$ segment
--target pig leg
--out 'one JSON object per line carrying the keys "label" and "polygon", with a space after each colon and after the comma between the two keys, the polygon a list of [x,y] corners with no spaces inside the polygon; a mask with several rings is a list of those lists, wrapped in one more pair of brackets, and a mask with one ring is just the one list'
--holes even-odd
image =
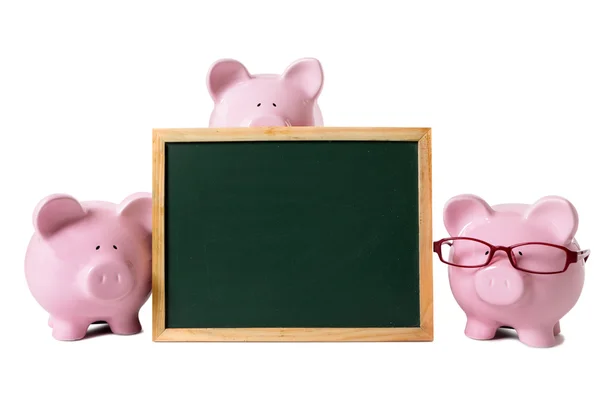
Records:
{"label": "pig leg", "polygon": [[120,316],[115,317],[109,320],[108,323],[112,332],[115,334],[124,335],[128,335],[135,334],[141,332],[141,324],[138,317],[137,313],[135,314],[128,314]]}
{"label": "pig leg", "polygon": [[538,327],[534,328],[525,328],[517,329],[517,333],[520,341],[525,344],[532,347],[551,347],[555,345],[556,341],[554,333],[554,327]]}
{"label": "pig leg", "polygon": [[554,325],[553,332],[555,336],[556,336],[560,334],[561,333],[560,322],[558,322]]}
{"label": "pig leg", "polygon": [[493,339],[499,326],[497,323],[485,322],[472,317],[467,317],[467,322],[465,330],[465,335],[472,339],[481,340]]}
{"label": "pig leg", "polygon": [[55,318],[51,318],[49,322],[52,326],[53,331],[52,332],[53,337],[58,340],[68,341],[79,340],[84,338],[87,334],[88,324],[80,321],[69,321],[59,320]]}

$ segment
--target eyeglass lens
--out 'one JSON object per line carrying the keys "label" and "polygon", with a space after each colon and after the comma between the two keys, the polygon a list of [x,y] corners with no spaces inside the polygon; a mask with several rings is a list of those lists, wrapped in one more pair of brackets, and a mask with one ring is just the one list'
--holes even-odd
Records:
{"label": "eyeglass lens", "polygon": [[472,267],[484,265],[487,261],[491,252],[491,248],[485,244],[473,240],[465,239],[456,239],[443,242],[441,248],[442,256],[443,260],[466,267]]}
{"label": "eyeglass lens", "polygon": [[565,268],[567,253],[562,249],[551,246],[539,244],[529,244],[514,248],[512,251],[515,262],[520,269],[535,272],[545,273],[560,272]]}

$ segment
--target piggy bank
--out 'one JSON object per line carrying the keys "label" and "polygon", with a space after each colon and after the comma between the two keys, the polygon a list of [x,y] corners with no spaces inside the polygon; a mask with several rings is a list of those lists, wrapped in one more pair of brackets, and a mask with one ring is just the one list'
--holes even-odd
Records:
{"label": "piggy bank", "polygon": [[106,322],[114,334],[128,335],[140,332],[141,326],[138,316],[139,310],[151,294],[151,244],[152,202],[150,194],[136,193],[126,198],[119,204],[98,201],[80,202],[68,195],[60,194],[48,196],[39,202],[33,213],[34,232],[27,248],[25,260],[25,275],[30,292],[37,301],[50,315],[48,323],[52,330],[53,338],[60,340],[76,340],[84,338],[91,323]]}
{"label": "piggy bank", "polygon": [[281,75],[273,74],[251,75],[243,64],[238,61],[230,59],[223,59],[216,62],[210,67],[207,77],[208,91],[214,102],[214,106],[209,122],[209,127],[247,127],[270,126],[323,126],[321,111],[317,103],[323,84],[323,72],[320,62],[313,58],[305,58],[296,61],[287,67]]}
{"label": "piggy bank", "polygon": [[465,313],[467,318],[465,333],[469,338],[483,340],[494,338],[498,327],[514,328],[521,342],[532,347],[550,347],[555,345],[555,335],[560,334],[560,321],[576,304],[581,294],[584,282],[584,264],[589,255],[589,250],[581,250],[575,238],[578,225],[578,214],[573,205],[564,198],[553,196],[543,197],[533,204],[511,204],[491,206],[481,198],[473,195],[461,195],[451,199],[446,203],[443,214],[443,220],[450,237],[434,242],[434,249],[441,261],[449,265],[449,282],[454,298]]}

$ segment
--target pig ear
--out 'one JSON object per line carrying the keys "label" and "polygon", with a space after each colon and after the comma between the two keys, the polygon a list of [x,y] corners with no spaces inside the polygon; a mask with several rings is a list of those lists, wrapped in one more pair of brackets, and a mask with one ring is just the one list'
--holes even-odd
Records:
{"label": "pig ear", "polygon": [[237,60],[229,59],[223,59],[215,62],[209,69],[207,77],[207,84],[210,95],[215,102],[219,100],[224,91],[236,83],[250,79],[251,77],[245,66]]}
{"label": "pig ear", "polygon": [[538,224],[546,226],[555,233],[560,241],[564,244],[571,242],[578,228],[578,214],[574,206],[567,200],[561,197],[555,196],[547,196],[540,199],[531,206],[525,214],[525,218],[530,221],[534,221]]}
{"label": "pig ear", "polygon": [[149,193],[142,192],[138,193],[135,193],[127,197],[120,203],[117,211],[119,215],[136,220],[143,228],[149,232],[152,232],[152,195]]}
{"label": "pig ear", "polygon": [[474,220],[483,218],[487,218],[493,214],[493,210],[489,204],[481,198],[477,196],[469,194],[457,196],[452,198],[446,203],[443,214],[443,218],[446,229],[451,236],[459,236],[466,226]]}
{"label": "pig ear", "polygon": [[323,72],[321,64],[317,59],[311,58],[303,58],[289,65],[282,75],[282,78],[290,82],[304,92],[309,99],[313,100],[317,98],[321,92],[324,80]]}
{"label": "pig ear", "polygon": [[54,234],[63,228],[79,220],[84,217],[86,213],[81,204],[73,197],[65,194],[55,194],[46,197],[39,202],[35,208],[33,215],[33,221],[34,229],[43,237],[48,237]]}

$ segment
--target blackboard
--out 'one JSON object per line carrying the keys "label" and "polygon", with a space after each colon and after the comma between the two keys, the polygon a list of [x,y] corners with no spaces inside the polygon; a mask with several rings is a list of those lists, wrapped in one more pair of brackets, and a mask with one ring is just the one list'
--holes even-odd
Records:
{"label": "blackboard", "polygon": [[431,131],[427,128],[364,128],[286,127],[282,128],[242,128],[154,129],[153,134],[153,341],[433,341],[431,222]]}

